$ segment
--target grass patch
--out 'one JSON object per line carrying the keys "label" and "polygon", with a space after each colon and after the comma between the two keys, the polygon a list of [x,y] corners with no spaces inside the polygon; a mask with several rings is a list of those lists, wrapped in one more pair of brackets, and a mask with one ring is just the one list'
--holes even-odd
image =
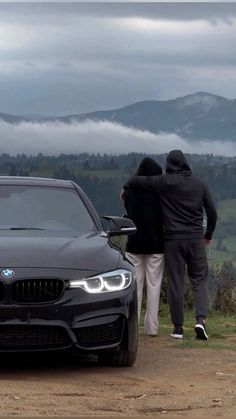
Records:
{"label": "grass patch", "polygon": [[[208,255],[207,253],[208,259],[208,263],[209,265],[213,264],[217,264],[217,263],[221,264],[226,260],[231,260],[235,257],[235,253],[234,253],[231,251],[221,251],[217,250],[213,247],[211,247],[210,252],[210,254],[208,250]],[[227,248],[228,250],[228,247]]]}
{"label": "grass patch", "polygon": [[[235,265],[236,259],[236,238],[235,234],[236,212],[236,199],[230,199],[226,200],[219,201],[217,210],[218,214],[218,219],[217,226],[221,232],[221,234],[224,232],[229,236],[222,239],[223,244],[225,247],[225,251],[218,250],[216,249],[218,241],[217,238],[217,228],[216,233],[213,237],[213,242],[211,246],[207,250],[209,264],[217,265],[216,264],[222,265],[225,260],[232,260]],[[222,226],[221,225],[222,222],[226,223],[226,225]],[[233,226],[232,230],[230,227]]]}
{"label": "grass patch", "polygon": [[207,254],[208,262],[209,267],[216,267],[217,265],[221,267],[224,261],[226,261],[231,260],[234,266],[236,267],[236,236],[231,236],[226,239],[223,240],[223,244],[225,245],[227,250],[225,251],[220,251],[218,250],[214,247],[216,242],[217,241],[213,241],[213,246],[211,246],[211,248],[207,250]]}
{"label": "grass patch", "polygon": [[[214,312],[209,313],[207,320],[207,332],[209,336],[209,340],[207,341],[196,340],[194,331],[195,319],[194,312],[185,309],[184,334],[184,339],[171,339],[170,344],[172,347],[185,348],[207,348],[217,350],[227,349],[236,351],[236,332],[235,315],[225,315],[220,313]],[[164,336],[169,337],[172,329],[171,319],[170,318],[168,305],[161,305],[159,315],[159,336]],[[143,334],[143,321],[145,312],[143,309],[140,324],[140,334]]]}
{"label": "grass patch", "polygon": [[231,252],[235,253],[236,251],[236,236],[230,236],[223,240],[223,243],[226,247],[229,252]]}
{"label": "grass patch", "polygon": [[226,200],[223,200],[219,202],[218,206],[218,210],[220,217],[220,221],[225,221],[229,218],[234,219],[236,220],[236,199],[230,199]]}

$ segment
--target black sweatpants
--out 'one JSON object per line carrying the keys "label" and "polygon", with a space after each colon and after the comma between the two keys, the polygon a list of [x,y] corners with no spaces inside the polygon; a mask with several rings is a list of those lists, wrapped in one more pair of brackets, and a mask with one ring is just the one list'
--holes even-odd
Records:
{"label": "black sweatpants", "polygon": [[208,266],[204,239],[169,239],[165,240],[165,253],[166,267],[168,283],[169,301],[172,323],[176,325],[183,325],[184,317],[183,309],[184,303],[183,299],[184,295],[184,281],[186,266],[191,284],[195,306],[195,315],[206,317],[208,309],[208,285],[207,281],[208,271]]}

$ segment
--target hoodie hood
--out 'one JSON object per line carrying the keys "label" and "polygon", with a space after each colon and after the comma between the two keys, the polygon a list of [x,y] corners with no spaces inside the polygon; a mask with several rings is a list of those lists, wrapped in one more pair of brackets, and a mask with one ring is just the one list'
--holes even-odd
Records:
{"label": "hoodie hood", "polygon": [[166,173],[177,173],[181,174],[185,176],[189,176],[191,174],[191,170],[189,165],[188,164],[185,156],[181,150],[173,150],[167,155],[166,162]]}
{"label": "hoodie hood", "polygon": [[144,157],[146,158],[143,158],[139,165],[137,170],[136,175],[141,176],[152,176],[161,175],[162,173],[162,169],[161,167],[156,161],[149,157]]}

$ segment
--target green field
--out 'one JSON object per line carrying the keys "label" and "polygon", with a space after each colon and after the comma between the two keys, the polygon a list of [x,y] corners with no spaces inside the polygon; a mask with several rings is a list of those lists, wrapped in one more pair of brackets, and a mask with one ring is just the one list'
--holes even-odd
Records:
{"label": "green field", "polygon": [[[84,170],[82,171],[78,171],[77,173],[78,175],[82,174],[83,176],[87,176],[91,178],[95,178],[93,177],[100,179],[113,179],[118,177],[118,173],[117,170]],[[123,172],[119,172],[119,177],[123,176]],[[125,180],[125,177],[124,178]]]}
{"label": "green field", "polygon": [[[236,237],[235,233],[236,219],[236,199],[229,200],[219,201],[217,210],[218,214],[218,218],[217,227],[210,249],[208,249],[208,260],[214,264],[217,263],[221,264],[224,260],[231,260],[236,266]],[[221,250],[217,249],[217,231],[221,226],[221,231],[225,232],[227,237],[222,238],[222,243],[225,249]],[[225,225],[225,224],[227,224],[227,229]]]}
{"label": "green field", "polygon": [[216,263],[221,263],[226,260],[230,260],[235,263],[236,263],[236,252],[235,248],[236,244],[236,236],[232,236],[222,241],[225,245],[229,242],[228,241],[232,242],[232,248],[231,246],[227,246],[227,251],[222,251],[216,250],[215,245],[216,247],[216,242],[214,239],[210,249],[207,249],[207,253],[209,265],[211,262]]}
{"label": "green field", "polygon": [[236,221],[236,199],[230,199],[232,200],[228,200],[220,201],[218,205],[218,209],[219,221],[225,221],[231,219]]}

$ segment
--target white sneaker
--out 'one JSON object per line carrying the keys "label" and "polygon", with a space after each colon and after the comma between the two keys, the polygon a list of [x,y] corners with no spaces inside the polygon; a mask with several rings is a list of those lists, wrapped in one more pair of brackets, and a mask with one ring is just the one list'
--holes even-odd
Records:
{"label": "white sneaker", "polygon": [[196,334],[196,338],[202,340],[208,340],[208,336],[206,332],[206,328],[205,321],[204,319],[198,319],[196,324],[195,325],[194,329]]}
{"label": "white sneaker", "polygon": [[171,334],[171,337],[178,339],[183,339],[183,328],[179,327],[174,327],[174,328]]}

